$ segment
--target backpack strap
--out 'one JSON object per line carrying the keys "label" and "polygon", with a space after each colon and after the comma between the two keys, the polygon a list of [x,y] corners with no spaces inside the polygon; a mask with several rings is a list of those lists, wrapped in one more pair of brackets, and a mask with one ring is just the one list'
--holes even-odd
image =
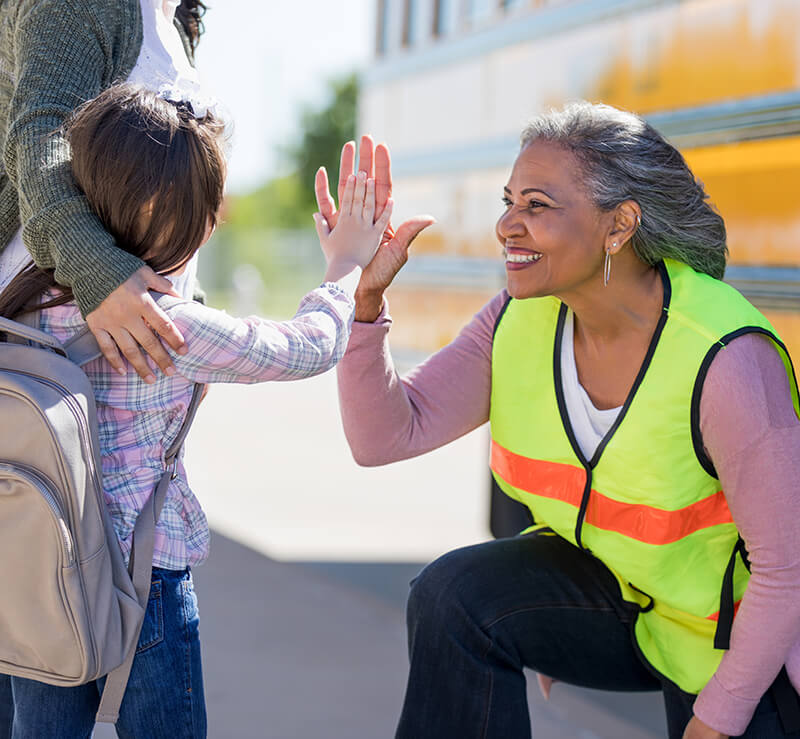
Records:
{"label": "backpack strap", "polygon": [[87,325],[79,331],[79,332],[68,339],[63,345],[69,359],[79,366],[83,366],[89,362],[102,356],[100,348],[94,336]]}
{"label": "backpack strap", "polygon": [[[195,383],[193,392],[184,421],[175,440],[165,454],[165,463],[166,469],[138,517],[134,527],[129,569],[138,600],[143,610],[143,618],[148,603],[151,580],[154,547],[155,527],[164,504],[170,481],[175,478],[177,461],[180,450],[191,425],[202,397],[204,385]],[[138,635],[141,625],[123,663],[107,675],[104,689],[95,721],[116,723],[138,643]]]}
{"label": "backpack strap", "polygon": [[32,342],[45,346],[65,356],[66,352],[61,343],[54,337],[38,329],[38,313],[29,313],[20,316],[15,321],[0,316],[0,331],[6,333],[10,342],[22,344]]}

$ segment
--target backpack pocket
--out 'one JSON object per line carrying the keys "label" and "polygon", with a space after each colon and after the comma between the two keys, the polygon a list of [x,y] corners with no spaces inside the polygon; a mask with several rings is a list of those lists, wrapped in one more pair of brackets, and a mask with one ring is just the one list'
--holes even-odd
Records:
{"label": "backpack pocket", "polygon": [[72,600],[83,597],[75,573],[77,569],[75,547],[57,493],[51,482],[38,472],[24,465],[0,461],[0,560],[5,564],[0,570],[0,592],[7,606],[0,615],[0,671],[6,671],[44,680],[53,673],[63,676],[80,676],[85,669],[84,650],[81,646],[80,629],[73,616]]}

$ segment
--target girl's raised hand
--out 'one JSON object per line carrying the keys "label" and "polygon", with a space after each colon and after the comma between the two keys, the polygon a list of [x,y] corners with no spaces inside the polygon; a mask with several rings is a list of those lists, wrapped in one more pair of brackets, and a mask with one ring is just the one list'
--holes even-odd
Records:
{"label": "girl's raised hand", "polygon": [[339,265],[356,265],[363,268],[372,260],[390,220],[392,208],[392,201],[388,200],[380,216],[375,220],[376,203],[375,194],[375,180],[361,170],[357,175],[348,175],[343,191],[335,226],[331,230],[326,219],[319,212],[313,215],[322,250],[330,269]]}

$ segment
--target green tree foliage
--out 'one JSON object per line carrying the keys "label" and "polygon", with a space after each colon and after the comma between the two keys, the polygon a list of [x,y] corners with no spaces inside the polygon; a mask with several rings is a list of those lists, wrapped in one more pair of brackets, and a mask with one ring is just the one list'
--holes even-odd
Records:
{"label": "green tree foliage", "polygon": [[284,148],[283,152],[289,165],[290,174],[273,179],[250,193],[229,198],[225,220],[230,227],[291,229],[314,227],[310,216],[316,209],[314,193],[314,176],[320,166],[326,166],[334,188],[338,174],[338,164],[342,145],[355,137],[358,84],[357,77],[353,74],[330,82],[329,103],[323,108],[307,105],[300,111],[299,134],[296,142]]}
{"label": "green tree foliage", "polygon": [[311,216],[314,211],[313,205],[309,204],[307,194],[300,185],[300,180],[296,172],[282,177],[272,179],[257,189],[249,193],[231,197],[226,201],[225,222],[228,228],[256,229],[285,228],[306,228],[313,227]]}
{"label": "green tree foliage", "polygon": [[354,74],[331,82],[331,101],[328,106],[322,109],[307,107],[301,113],[301,136],[299,142],[288,150],[289,157],[297,174],[306,202],[313,206],[315,202],[313,185],[315,173],[320,166],[325,166],[331,178],[338,177],[339,160],[342,145],[349,140],[354,139],[356,131],[356,108],[358,93],[358,80]]}

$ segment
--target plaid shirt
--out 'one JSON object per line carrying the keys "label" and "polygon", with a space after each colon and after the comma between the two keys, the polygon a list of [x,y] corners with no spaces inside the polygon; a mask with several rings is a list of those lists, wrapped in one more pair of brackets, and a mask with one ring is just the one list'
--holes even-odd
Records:
{"label": "plaid shirt", "polygon": [[[189,350],[183,357],[169,350],[177,372],[172,378],[157,371],[154,385],[145,384],[131,368],[124,377],[116,373],[103,357],[89,363],[83,367],[94,389],[97,406],[105,497],[124,556],[129,557],[133,524],[164,470],[164,454],[182,425],[195,383],[249,383],[294,380],[319,374],[333,367],[345,352],[355,307],[351,298],[334,284],[327,283],[305,295],[294,318],[281,322],[252,317],[239,319],[189,300],[166,311],[183,335]],[[177,477],[171,482],[155,534],[154,566],[176,571],[202,562],[208,555],[209,533],[206,516],[188,484],[181,453]],[[40,320],[42,330],[64,341],[85,326],[75,303],[70,303],[41,311]]]}

